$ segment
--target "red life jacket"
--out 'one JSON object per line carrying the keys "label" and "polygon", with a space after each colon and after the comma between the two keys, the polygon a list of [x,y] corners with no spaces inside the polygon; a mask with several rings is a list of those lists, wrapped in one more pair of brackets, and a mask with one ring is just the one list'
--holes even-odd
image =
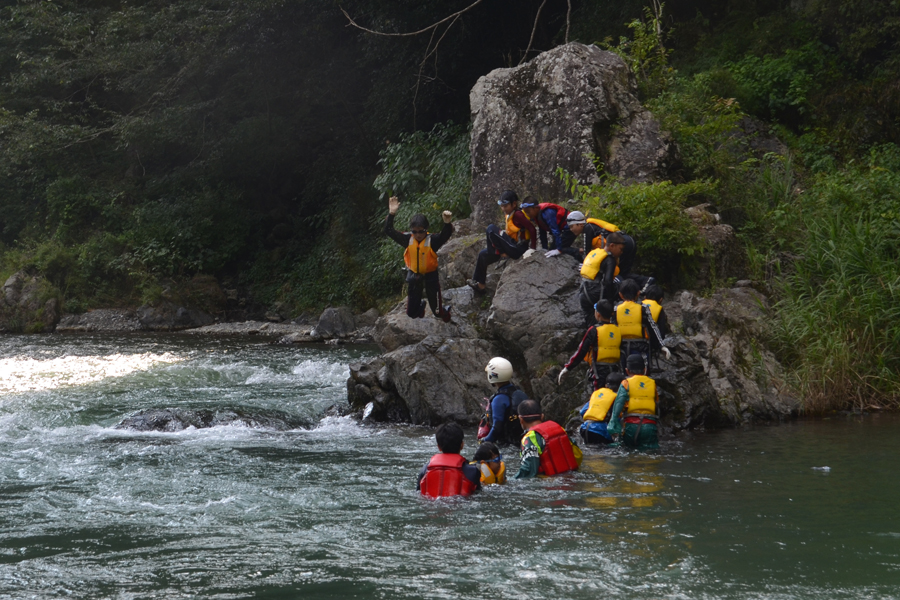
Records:
{"label": "red life jacket", "polygon": [[550,203],[541,203],[538,205],[541,215],[546,209],[551,208],[556,211],[556,215],[557,225],[560,230],[567,227],[567,218],[569,211],[563,207]]}
{"label": "red life jacket", "polygon": [[460,495],[467,496],[473,493],[477,485],[464,476],[462,468],[468,462],[459,454],[438,453],[432,457],[420,482],[420,491],[422,495],[430,498],[447,497]]}
{"label": "red life jacket", "polygon": [[572,444],[563,428],[554,421],[545,421],[531,429],[543,437],[545,444],[540,457],[540,464],[539,473],[546,475],[554,475],[579,468],[572,448]]}

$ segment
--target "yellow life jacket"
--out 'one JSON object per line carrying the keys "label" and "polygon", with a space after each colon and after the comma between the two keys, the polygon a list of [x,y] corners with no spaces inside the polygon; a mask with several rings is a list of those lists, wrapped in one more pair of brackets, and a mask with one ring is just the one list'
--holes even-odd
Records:
{"label": "yellow life jacket", "polygon": [[606,418],[609,410],[612,406],[618,393],[608,388],[602,388],[593,392],[589,402],[589,407],[582,418],[585,420],[598,421],[603,422]]}
{"label": "yellow life jacket", "polygon": [[623,339],[635,339],[644,337],[642,322],[642,311],[641,304],[631,301],[622,301],[616,308],[616,319],[621,335]]}
{"label": "yellow life jacket", "polygon": [[656,414],[656,386],[655,382],[652,378],[642,375],[635,375],[624,380],[622,384],[629,391],[629,399],[626,405],[625,413],[632,413],[654,415]]}
{"label": "yellow life jacket", "polygon": [[429,233],[422,242],[418,242],[413,235],[410,235],[409,243],[404,255],[404,260],[407,267],[416,274],[426,274],[437,270],[438,266],[438,259],[436,254],[431,247],[431,236]]}
{"label": "yellow life jacket", "polygon": [[657,302],[653,300],[646,299],[642,301],[642,304],[647,305],[650,309],[651,315],[654,321],[658,322],[660,314],[662,310],[662,306]]}
{"label": "yellow life jacket", "polygon": [[[610,232],[621,231],[617,226],[600,219],[592,218],[587,218],[586,222],[594,224]],[[595,249],[605,247],[605,239],[601,236],[596,236],[592,241],[592,247]]]}
{"label": "yellow life jacket", "polygon": [[[594,280],[599,272],[603,260],[609,255],[605,249],[595,249],[590,252],[584,260],[581,270],[581,276],[588,279]],[[619,274],[618,260],[616,259],[615,276]]]}
{"label": "yellow life jacket", "polygon": [[507,482],[505,471],[505,463],[500,462],[500,468],[496,475],[492,471],[485,461],[480,461],[476,464],[481,474],[481,484],[486,485],[497,484],[501,485]]}
{"label": "yellow life jacket", "polygon": [[514,215],[519,211],[517,210],[506,216],[506,233],[517,243],[524,241],[530,241],[530,231],[520,228],[514,224],[513,219]]}
{"label": "yellow life jacket", "polygon": [[619,362],[620,358],[621,332],[618,326],[610,323],[599,325],[596,326],[597,338],[597,350],[596,361],[602,363],[614,363]]}

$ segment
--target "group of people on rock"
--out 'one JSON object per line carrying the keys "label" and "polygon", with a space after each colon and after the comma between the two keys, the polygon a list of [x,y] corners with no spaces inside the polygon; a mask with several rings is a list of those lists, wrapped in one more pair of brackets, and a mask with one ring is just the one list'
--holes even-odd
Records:
{"label": "group of people on rock", "polygon": [[[586,331],[576,351],[559,372],[558,383],[574,366],[587,361],[591,396],[581,409],[580,435],[585,444],[617,444],[640,449],[658,448],[658,395],[655,382],[649,375],[652,360],[661,352],[668,360],[671,354],[664,341],[670,330],[662,304],[663,292],[653,279],[633,272],[637,248],[634,239],[612,224],[551,203],[540,203],[528,196],[521,203],[513,190],[502,192],[498,204],[505,215],[505,229],[490,224],[486,231],[486,248],[479,253],[472,278],[467,282],[478,295],[486,292],[487,266],[503,259],[519,259],[535,251],[538,239],[547,256],[566,254],[581,262],[579,295]],[[436,438],[439,452],[420,470],[417,487],[425,497],[468,495],[484,485],[506,483],[506,473],[498,445],[508,444],[520,446],[522,461],[516,479],[561,473],[577,469],[583,454],[558,423],[544,419],[540,404],[512,382],[513,366],[506,358],[494,357],[485,368],[489,382],[495,389],[477,434],[480,444],[471,463],[462,457],[463,429],[455,423],[446,423],[437,429]],[[398,233],[392,225],[400,200],[392,196],[384,232],[406,249],[404,258],[408,271],[407,315],[416,319],[425,316],[424,291],[433,314],[449,323],[451,307],[443,305],[438,276],[437,250],[453,235],[452,213],[443,211],[444,226],[439,234],[428,233],[428,220],[421,214],[412,216],[409,233]],[[584,241],[580,249],[573,244],[580,235]]]}

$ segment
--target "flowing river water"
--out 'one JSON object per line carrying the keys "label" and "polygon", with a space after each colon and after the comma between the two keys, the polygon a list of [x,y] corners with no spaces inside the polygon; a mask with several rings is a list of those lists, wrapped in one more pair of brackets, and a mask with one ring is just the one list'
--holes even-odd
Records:
{"label": "flowing river water", "polygon": [[[372,349],[283,347],[260,343],[184,336],[6,336],[0,345],[0,598],[601,598],[895,598],[900,596],[900,440],[897,416],[847,417],[688,435],[664,441],[659,455],[628,454],[617,450],[588,450],[579,474],[495,486],[469,499],[425,501],[415,491],[415,475],[434,450],[432,429],[359,423],[350,418],[321,416],[328,406],[345,401],[348,362],[372,353]],[[114,429],[120,419],[141,409],[164,407],[280,410],[309,420],[311,428],[283,431],[232,426],[148,434]],[[513,473],[519,461],[511,449],[503,455]],[[475,443],[473,431],[463,453],[470,454]]]}

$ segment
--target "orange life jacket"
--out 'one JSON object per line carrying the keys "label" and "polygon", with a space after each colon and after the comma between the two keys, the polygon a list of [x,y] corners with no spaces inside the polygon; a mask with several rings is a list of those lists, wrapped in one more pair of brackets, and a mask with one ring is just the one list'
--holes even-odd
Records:
{"label": "orange life jacket", "polygon": [[404,260],[407,267],[412,271],[420,275],[436,271],[438,267],[438,258],[431,246],[431,234],[429,234],[420,243],[416,240],[414,235],[410,235],[409,243],[404,255]]}
{"label": "orange life jacket", "polygon": [[420,491],[422,495],[431,498],[458,496],[468,496],[476,490],[476,485],[464,475],[462,467],[468,462],[459,454],[439,453],[432,457],[420,482]]}
{"label": "orange life jacket", "polygon": [[506,233],[517,243],[524,241],[530,241],[531,235],[529,230],[520,228],[514,224],[513,219],[514,215],[518,212],[522,212],[518,209],[517,209],[510,214],[506,216]]}

